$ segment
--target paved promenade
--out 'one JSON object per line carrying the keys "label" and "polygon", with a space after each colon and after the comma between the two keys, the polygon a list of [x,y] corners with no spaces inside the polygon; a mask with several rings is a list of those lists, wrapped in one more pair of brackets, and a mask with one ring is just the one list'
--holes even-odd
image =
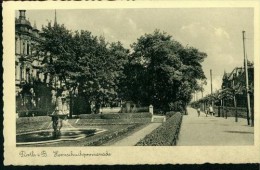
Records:
{"label": "paved promenade", "polygon": [[246,119],[238,118],[238,122],[235,122],[235,117],[229,117],[226,119],[222,117],[218,117],[210,116],[206,117],[205,113],[202,112],[199,118],[196,110],[188,107],[188,115],[184,115],[180,133],[179,139],[177,143],[178,146],[197,146],[201,145],[212,146],[230,146],[235,145],[233,146],[244,145],[254,145],[254,128],[247,125]]}
{"label": "paved promenade", "polygon": [[109,146],[133,146],[139,141],[145,137],[146,135],[150,133],[155,129],[161,125],[161,123],[151,123],[149,124],[143,128],[136,132],[132,134],[131,134],[125,138],[123,138],[123,139],[116,142]]}

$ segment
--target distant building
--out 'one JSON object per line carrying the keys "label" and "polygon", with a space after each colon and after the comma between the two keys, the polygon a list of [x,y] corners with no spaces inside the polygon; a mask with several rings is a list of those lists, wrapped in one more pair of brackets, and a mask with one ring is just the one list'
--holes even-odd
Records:
{"label": "distant building", "polygon": [[[229,88],[235,88],[240,92],[236,95],[237,105],[239,107],[246,107],[246,89],[245,91],[246,84],[245,75],[245,71],[243,67],[235,67],[231,73],[226,73],[225,71],[222,80],[222,89]],[[252,92],[254,85],[254,67],[253,63],[248,62],[248,74],[249,84],[249,88]],[[226,102],[228,106],[233,106],[233,101]],[[251,99],[252,99],[251,103],[253,103],[253,93],[251,93]]]}

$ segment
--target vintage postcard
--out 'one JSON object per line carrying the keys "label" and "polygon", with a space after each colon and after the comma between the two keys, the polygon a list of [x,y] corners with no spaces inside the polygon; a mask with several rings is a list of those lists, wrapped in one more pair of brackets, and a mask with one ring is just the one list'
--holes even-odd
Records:
{"label": "vintage postcard", "polygon": [[4,132],[4,165],[72,165],[155,164],[192,164],[213,163],[260,163],[259,116],[259,55],[260,29],[259,14],[260,1],[166,1],[74,2],[3,2],[3,40]]}

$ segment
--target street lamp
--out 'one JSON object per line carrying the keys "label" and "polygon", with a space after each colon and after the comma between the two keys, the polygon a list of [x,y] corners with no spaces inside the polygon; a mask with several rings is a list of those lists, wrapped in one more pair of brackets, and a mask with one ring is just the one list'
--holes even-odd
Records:
{"label": "street lamp", "polygon": [[77,97],[78,93],[78,83],[77,86],[71,90],[70,90],[69,94],[70,92],[70,112],[69,117],[72,118],[72,116],[74,112],[73,113],[74,109],[74,99]]}

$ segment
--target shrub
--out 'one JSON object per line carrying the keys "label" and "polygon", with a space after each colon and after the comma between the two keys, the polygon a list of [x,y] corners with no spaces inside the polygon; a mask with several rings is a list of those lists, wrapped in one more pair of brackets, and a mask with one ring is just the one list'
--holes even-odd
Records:
{"label": "shrub", "polygon": [[119,136],[127,133],[142,125],[143,124],[135,124],[133,125],[132,125],[122,129],[120,129],[112,133],[106,135],[102,135],[101,137],[94,139],[96,140],[90,141],[84,144],[84,146],[99,146]]}
{"label": "shrub", "polygon": [[82,119],[100,119],[101,117],[101,115],[99,114],[83,114],[79,115],[79,118]]}
{"label": "shrub", "polygon": [[120,118],[119,114],[101,114],[101,119],[119,119]]}
{"label": "shrub", "polygon": [[167,120],[175,114],[177,112],[171,111],[168,112],[167,111],[165,115]]}
{"label": "shrub", "polygon": [[147,112],[141,112],[137,113],[123,113],[119,114],[120,118],[124,119],[135,118],[151,118],[152,117],[151,113]]}
{"label": "shrub", "polygon": [[167,146],[176,145],[176,141],[177,141],[181,123],[182,119],[182,114],[178,112],[177,112],[158,128],[153,131],[153,132],[149,134],[143,139],[139,141],[136,145],[139,146]]}
{"label": "shrub", "polygon": [[149,112],[149,107],[137,107],[136,110],[137,113],[142,112]]}
{"label": "shrub", "polygon": [[28,111],[25,110],[23,111],[19,111],[18,114],[19,117],[27,117],[42,116],[46,116],[49,112],[50,111],[44,110],[26,110]]}
{"label": "shrub", "polygon": [[145,112],[141,112],[139,113],[121,113],[99,114],[85,114],[79,115],[79,118],[84,119],[125,119],[142,118],[150,118],[152,117],[151,113]]}

